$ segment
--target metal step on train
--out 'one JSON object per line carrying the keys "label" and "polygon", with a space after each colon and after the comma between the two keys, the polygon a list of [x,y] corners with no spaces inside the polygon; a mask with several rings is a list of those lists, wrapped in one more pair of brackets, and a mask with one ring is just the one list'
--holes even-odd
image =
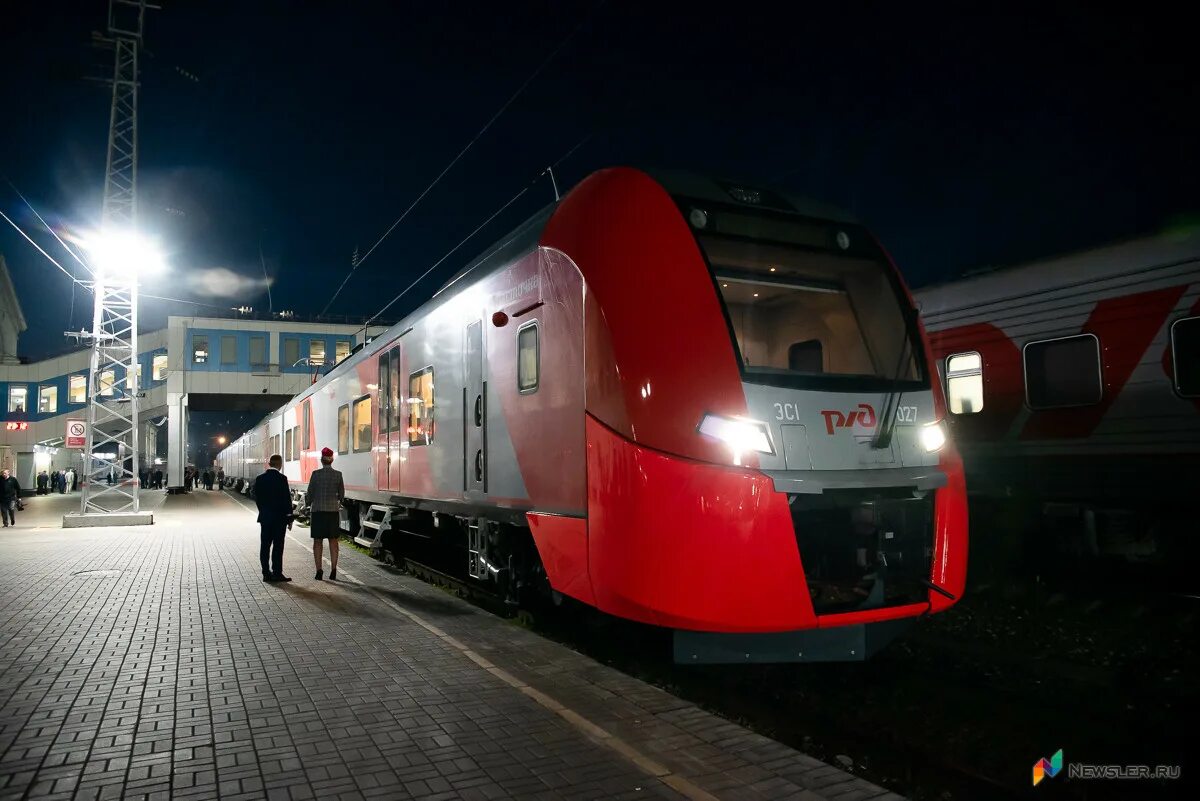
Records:
{"label": "metal step on train", "polygon": [[393,521],[399,521],[407,516],[404,511],[387,505],[374,504],[368,507],[366,514],[360,522],[360,531],[354,538],[354,542],[364,547],[369,548],[373,556],[378,556],[383,546],[383,538],[384,532],[391,530]]}

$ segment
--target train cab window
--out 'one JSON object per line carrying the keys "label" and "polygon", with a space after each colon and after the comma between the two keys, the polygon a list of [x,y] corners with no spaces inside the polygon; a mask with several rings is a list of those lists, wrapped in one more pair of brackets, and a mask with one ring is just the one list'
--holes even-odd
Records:
{"label": "train cab window", "polygon": [[39,401],[38,412],[42,414],[53,414],[57,412],[58,402],[58,388],[54,385],[43,385],[39,387]]}
{"label": "train cab window", "polygon": [[26,386],[10,385],[8,396],[8,406],[7,408],[9,413],[25,413],[28,407],[28,389]]}
{"label": "train cab window", "polygon": [[[797,248],[778,243],[706,234],[697,237],[712,267],[718,295],[723,303],[745,381],[786,386],[843,386],[846,379],[870,382],[919,382],[923,366],[912,343],[914,331],[885,259],[853,250]],[[782,236],[788,232],[764,229],[767,233]]]}
{"label": "train cab window", "polygon": [[349,452],[349,437],[350,413],[349,404],[338,407],[337,418],[337,453],[344,454]]}
{"label": "train cab window", "polygon": [[1200,397],[1200,317],[1190,317],[1175,321],[1171,327],[1171,352],[1175,387],[1178,394],[1184,397]]}
{"label": "train cab window", "polygon": [[192,364],[208,364],[209,358],[208,337],[204,335],[193,335],[192,340]]}
{"label": "train cab window", "polygon": [[1099,402],[1103,393],[1098,339],[1093,333],[1027,343],[1023,352],[1027,402],[1030,409],[1039,410],[1088,405]]}
{"label": "train cab window", "polygon": [[372,444],[372,406],[370,396],[365,396],[354,401],[352,413],[353,421],[354,452],[366,452],[371,450]]}
{"label": "train cab window", "polygon": [[82,404],[87,402],[87,375],[73,375],[69,377],[68,390],[68,402],[74,404]]}
{"label": "train cab window", "polygon": [[434,417],[433,368],[429,367],[410,375],[408,405],[408,443],[412,446],[422,446],[432,443],[435,432]]}
{"label": "train cab window", "polygon": [[518,389],[520,393],[525,394],[536,392],[539,386],[540,360],[539,327],[535,321],[523,325],[518,331]]}
{"label": "train cab window", "polygon": [[946,389],[949,411],[953,414],[971,414],[981,412],[984,406],[984,400],[981,355],[975,351],[950,355],[946,361]]}

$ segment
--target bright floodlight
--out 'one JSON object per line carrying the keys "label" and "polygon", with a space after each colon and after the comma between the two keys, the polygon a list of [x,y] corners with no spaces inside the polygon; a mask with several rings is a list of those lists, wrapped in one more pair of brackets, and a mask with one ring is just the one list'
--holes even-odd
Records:
{"label": "bright floodlight", "polygon": [[219,445],[224,445],[226,442],[226,437],[224,436],[217,436],[217,441]]}
{"label": "bright floodlight", "polygon": [[137,277],[163,272],[166,268],[165,258],[154,242],[131,231],[110,230],[99,233],[84,240],[82,244],[89,255],[89,260],[101,276],[116,277]]}

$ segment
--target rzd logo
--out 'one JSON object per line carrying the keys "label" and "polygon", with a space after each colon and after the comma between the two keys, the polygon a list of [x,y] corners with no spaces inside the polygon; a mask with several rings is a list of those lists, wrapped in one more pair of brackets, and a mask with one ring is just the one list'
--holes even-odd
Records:
{"label": "rzd logo", "polygon": [[828,435],[834,435],[834,428],[851,428],[857,424],[865,428],[874,428],[876,424],[876,415],[872,406],[861,402],[857,408],[844,415],[843,413],[837,410],[821,410],[825,421]]}

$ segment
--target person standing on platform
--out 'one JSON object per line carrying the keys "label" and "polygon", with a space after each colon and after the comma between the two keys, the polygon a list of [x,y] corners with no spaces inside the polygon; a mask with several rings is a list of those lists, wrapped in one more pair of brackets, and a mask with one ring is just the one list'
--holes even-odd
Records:
{"label": "person standing on platform", "polygon": [[332,468],[335,452],[327,447],[322,449],[321,456],[322,467],[311,474],[306,495],[306,502],[310,508],[310,531],[313,542],[313,554],[316,571],[315,580],[322,580],[322,544],[325,539],[329,540],[331,568],[329,578],[336,581],[340,527],[339,510],[345,495],[343,478],[341,472]]}
{"label": "person standing on platform", "polygon": [[60,469],[57,474],[57,478],[58,492],[61,494],[65,494],[66,490],[66,472]]}
{"label": "person standing on platform", "polygon": [[3,527],[15,526],[15,519],[20,492],[20,485],[16,478],[10,474],[9,469],[0,470],[0,516],[3,520]]}
{"label": "person standing on platform", "polygon": [[36,495],[44,495],[48,493],[49,489],[49,474],[43,469],[38,475],[36,479]]}
{"label": "person standing on platform", "polygon": [[72,468],[67,471],[68,490],[72,492],[76,491],[77,487],[77,475],[75,470]]}
{"label": "person standing on platform", "polygon": [[291,496],[287,480],[281,471],[283,460],[280,454],[270,456],[268,469],[256,478],[254,488],[255,500],[259,511],[258,520],[260,524],[260,559],[264,582],[286,582],[292,580],[282,574],[285,531],[291,527],[293,519]]}

